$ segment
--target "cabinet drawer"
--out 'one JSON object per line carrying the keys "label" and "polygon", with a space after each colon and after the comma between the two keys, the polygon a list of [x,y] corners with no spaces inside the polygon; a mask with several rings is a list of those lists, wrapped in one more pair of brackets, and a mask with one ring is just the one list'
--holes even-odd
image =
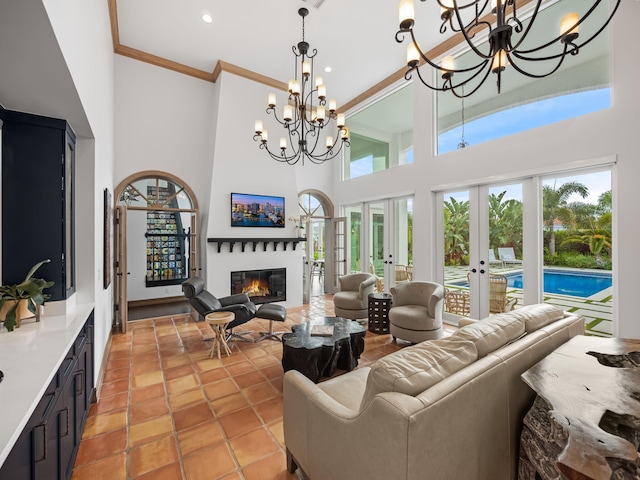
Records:
{"label": "cabinet drawer", "polygon": [[28,426],[33,426],[46,421],[50,414],[59,392],[62,385],[60,372],[58,370],[53,378],[35,409],[28,423]]}

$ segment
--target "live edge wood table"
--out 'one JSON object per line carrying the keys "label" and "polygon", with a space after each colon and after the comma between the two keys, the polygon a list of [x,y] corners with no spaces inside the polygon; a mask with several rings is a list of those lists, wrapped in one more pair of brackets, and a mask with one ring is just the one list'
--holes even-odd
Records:
{"label": "live edge wood table", "polygon": [[640,472],[638,451],[640,440],[640,339],[624,339],[577,336],[557,349],[522,375],[523,380],[537,393],[537,398],[525,418],[520,442],[519,480],[531,480],[568,479],[573,480],[640,479]]}
{"label": "live edge wood table", "polygon": [[[359,358],[364,349],[366,329],[357,322],[339,317],[324,317],[324,318],[292,326],[292,333],[287,333],[282,336],[283,348],[282,366],[285,372],[294,369],[299,371],[316,383],[323,377],[329,377],[335,373],[337,369],[351,371],[357,366]],[[313,325],[333,325],[333,336],[311,336],[311,329]]]}

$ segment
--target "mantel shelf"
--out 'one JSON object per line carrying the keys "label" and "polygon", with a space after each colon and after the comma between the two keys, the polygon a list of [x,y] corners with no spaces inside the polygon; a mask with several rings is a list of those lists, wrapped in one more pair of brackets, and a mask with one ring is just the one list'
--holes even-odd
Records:
{"label": "mantel shelf", "polygon": [[298,243],[307,241],[306,237],[292,237],[270,238],[243,238],[233,237],[231,238],[208,238],[207,242],[217,244],[217,252],[220,253],[223,244],[228,242],[230,251],[233,252],[234,246],[236,243],[240,243],[242,252],[244,252],[247,244],[252,244],[253,251],[255,252],[258,244],[263,243],[263,251],[266,251],[269,244],[273,243],[273,250],[276,251],[279,244],[283,243],[285,252],[290,242],[293,246],[293,250],[296,250]]}

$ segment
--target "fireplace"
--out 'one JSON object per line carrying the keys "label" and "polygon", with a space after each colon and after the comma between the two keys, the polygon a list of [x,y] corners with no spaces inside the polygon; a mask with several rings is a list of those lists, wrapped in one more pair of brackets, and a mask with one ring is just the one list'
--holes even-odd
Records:
{"label": "fireplace", "polygon": [[246,293],[255,304],[261,304],[286,300],[286,268],[280,268],[278,269],[271,269],[240,271],[231,272],[231,294]]}

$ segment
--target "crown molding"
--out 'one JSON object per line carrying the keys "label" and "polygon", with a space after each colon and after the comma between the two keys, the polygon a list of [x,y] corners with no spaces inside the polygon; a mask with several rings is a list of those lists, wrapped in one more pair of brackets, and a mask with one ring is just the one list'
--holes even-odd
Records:
{"label": "crown molding", "polygon": [[[274,79],[241,67],[219,60],[212,73],[185,65],[177,62],[120,44],[117,9],[117,0],[107,0],[109,9],[113,45],[115,53],[121,55],[203,80],[215,83],[221,74],[227,72],[280,90],[287,91],[288,87],[286,83]],[[347,111],[403,78],[407,67],[403,67],[353,99],[343,106],[343,110]],[[463,42],[465,37],[460,32],[427,52],[426,56],[430,58],[437,58]],[[522,7],[532,0],[520,0],[517,7]],[[490,20],[492,16],[487,14],[486,19]]]}

